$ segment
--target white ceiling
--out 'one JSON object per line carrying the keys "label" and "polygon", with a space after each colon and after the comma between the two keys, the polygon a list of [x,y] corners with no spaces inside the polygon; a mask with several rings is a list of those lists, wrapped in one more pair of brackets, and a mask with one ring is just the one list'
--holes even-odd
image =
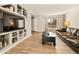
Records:
{"label": "white ceiling", "polygon": [[32,12],[34,14],[44,15],[56,13],[64,11],[74,7],[79,6],[79,5],[75,4],[22,4],[23,7],[27,9],[25,10],[28,10]]}

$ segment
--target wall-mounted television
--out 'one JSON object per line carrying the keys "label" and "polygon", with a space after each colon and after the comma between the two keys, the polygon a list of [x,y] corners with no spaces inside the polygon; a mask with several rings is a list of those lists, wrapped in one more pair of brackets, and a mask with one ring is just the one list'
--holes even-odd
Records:
{"label": "wall-mounted television", "polygon": [[4,23],[3,27],[3,31],[9,31],[21,29],[25,28],[25,22],[23,18],[11,15],[5,15],[4,18],[3,24]]}

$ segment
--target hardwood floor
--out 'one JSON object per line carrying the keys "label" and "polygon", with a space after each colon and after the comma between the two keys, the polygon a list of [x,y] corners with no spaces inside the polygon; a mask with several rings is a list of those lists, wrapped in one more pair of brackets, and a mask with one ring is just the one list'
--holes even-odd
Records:
{"label": "hardwood floor", "polygon": [[70,49],[66,44],[57,37],[56,40],[56,47],[54,48],[55,47],[50,45],[52,44],[48,43],[47,43],[44,45],[41,44],[41,40],[42,36],[41,38],[42,33],[33,32],[32,36],[27,39],[23,41],[19,44],[5,53],[6,54],[75,54],[75,52]]}

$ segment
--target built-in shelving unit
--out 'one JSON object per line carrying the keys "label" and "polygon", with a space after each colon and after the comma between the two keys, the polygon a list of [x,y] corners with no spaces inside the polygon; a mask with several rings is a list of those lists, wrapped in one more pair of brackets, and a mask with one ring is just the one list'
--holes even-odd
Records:
{"label": "built-in shelving unit", "polygon": [[1,33],[0,36],[0,49],[1,49],[7,46],[8,44],[9,46],[9,33],[8,32],[6,33]]}
{"label": "built-in shelving unit", "polygon": [[27,34],[27,32],[25,28],[24,31],[24,38]]}
{"label": "built-in shelving unit", "polygon": [[23,35],[23,30],[19,30],[19,39],[22,39]]}
{"label": "built-in shelving unit", "polygon": [[21,14],[25,16],[27,16],[27,14],[26,9],[25,9],[18,4],[17,7],[17,13]]}
{"label": "built-in shelving unit", "polygon": [[22,30],[17,30],[13,31],[0,33],[0,50],[1,50],[10,45],[14,44],[19,41],[23,39],[27,36],[26,33],[26,29],[20,29]]}
{"label": "built-in shelving unit", "polygon": [[[12,45],[16,45],[16,43],[17,43],[23,40],[25,37],[27,37],[27,29],[24,27],[23,28],[20,28],[20,29],[18,28],[19,29],[11,30],[11,31],[6,31],[4,32],[3,29],[2,30],[0,30],[0,53],[4,53],[7,49],[9,49]],[[6,19],[6,18],[11,17],[9,19],[15,19],[16,20],[16,23],[18,19],[21,19],[22,20],[25,19],[25,16],[26,16],[26,10],[19,5],[17,5],[17,12],[15,12],[14,8],[15,9],[14,6],[9,4],[8,5],[3,5],[2,7],[0,7],[0,20],[2,20],[2,23],[5,23],[4,19]],[[1,28],[5,28],[3,26],[7,24],[3,24],[2,26],[0,26]],[[11,7],[13,8],[13,11],[9,11]],[[9,9],[6,9],[7,7],[8,6]],[[6,15],[9,15],[9,16],[6,16]],[[21,21],[18,22],[21,23]],[[23,24],[25,26],[25,23]],[[22,25],[19,25],[22,26]],[[11,16],[10,15],[11,15]],[[12,20],[11,20],[12,21]],[[23,22],[24,22],[24,21]],[[17,24],[18,25],[18,24]],[[16,27],[15,27],[16,28]],[[8,47],[8,48],[7,48]]]}
{"label": "built-in shelving unit", "polygon": [[12,33],[12,43],[16,42],[18,40],[17,36],[18,38],[17,33],[16,31]]}
{"label": "built-in shelving unit", "polygon": [[12,4],[8,4],[6,5],[2,5],[1,7],[8,9],[9,9],[14,12],[15,12],[15,8]]}

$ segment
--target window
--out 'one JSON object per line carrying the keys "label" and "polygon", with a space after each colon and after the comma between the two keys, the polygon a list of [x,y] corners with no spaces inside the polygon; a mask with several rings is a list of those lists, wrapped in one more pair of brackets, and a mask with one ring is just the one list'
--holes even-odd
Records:
{"label": "window", "polygon": [[57,24],[57,20],[53,18],[51,19],[50,17],[48,20],[48,28],[56,28]]}

